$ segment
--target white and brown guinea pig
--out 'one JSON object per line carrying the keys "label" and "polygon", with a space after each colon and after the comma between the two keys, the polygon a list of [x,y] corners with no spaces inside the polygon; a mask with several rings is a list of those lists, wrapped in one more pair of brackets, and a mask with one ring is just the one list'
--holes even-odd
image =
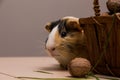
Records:
{"label": "white and brown guinea pig", "polygon": [[49,33],[49,35],[46,41],[45,47],[48,53],[50,53],[57,61],[58,59],[58,61],[62,67],[66,68],[69,62],[73,59],[77,57],[82,57],[86,58],[87,56],[86,40],[86,37],[85,37],[83,29],[80,27],[79,18],[74,17],[70,16],[66,17],[63,17],[62,19],[48,23],[45,27],[46,29]]}

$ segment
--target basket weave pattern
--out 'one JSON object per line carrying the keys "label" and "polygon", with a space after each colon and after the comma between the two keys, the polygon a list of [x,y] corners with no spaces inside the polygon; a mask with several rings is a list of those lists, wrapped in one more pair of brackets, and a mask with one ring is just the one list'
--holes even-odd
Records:
{"label": "basket weave pattern", "polygon": [[94,7],[95,15],[97,16],[85,18],[80,18],[79,21],[85,32],[85,34],[87,38],[87,44],[89,59],[91,63],[94,66],[95,65],[97,61],[100,57],[102,55],[101,59],[98,64],[95,68],[94,71],[98,72],[97,73],[109,75],[120,77],[120,19],[118,15],[104,16],[100,16],[100,12],[99,7],[98,0],[94,0]]}

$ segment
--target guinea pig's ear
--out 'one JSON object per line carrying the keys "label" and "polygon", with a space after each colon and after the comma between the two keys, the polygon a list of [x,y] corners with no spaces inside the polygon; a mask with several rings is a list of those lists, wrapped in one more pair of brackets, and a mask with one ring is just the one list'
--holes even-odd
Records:
{"label": "guinea pig's ear", "polygon": [[80,26],[79,20],[78,19],[76,20],[68,20],[70,19],[66,20],[66,25],[69,29],[74,30],[76,30],[81,31],[82,29]]}
{"label": "guinea pig's ear", "polygon": [[51,28],[51,23],[47,23],[45,27],[45,28],[49,33],[51,30],[50,26]]}
{"label": "guinea pig's ear", "polygon": [[51,32],[53,28],[57,26],[60,22],[62,20],[55,20],[57,21],[52,21],[54,22],[47,23],[45,27],[48,32]]}

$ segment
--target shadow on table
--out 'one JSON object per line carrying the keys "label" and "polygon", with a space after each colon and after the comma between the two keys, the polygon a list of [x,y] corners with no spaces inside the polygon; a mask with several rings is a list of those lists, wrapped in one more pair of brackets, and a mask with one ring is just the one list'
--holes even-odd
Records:
{"label": "shadow on table", "polygon": [[38,68],[38,70],[42,70],[49,71],[65,71],[65,69],[61,68],[59,64],[54,64],[50,66],[42,67]]}

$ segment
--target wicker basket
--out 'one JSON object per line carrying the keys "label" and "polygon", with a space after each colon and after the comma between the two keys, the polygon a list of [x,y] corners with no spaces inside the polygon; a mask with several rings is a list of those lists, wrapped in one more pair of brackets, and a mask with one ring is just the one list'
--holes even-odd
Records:
{"label": "wicker basket", "polygon": [[115,15],[107,16],[100,16],[100,12],[99,7],[98,0],[94,0],[94,7],[95,15],[97,16],[85,18],[80,18],[79,21],[81,25],[85,31],[85,32],[87,39],[87,43],[89,58],[90,61],[93,66],[93,70],[98,73],[102,74],[115,76],[120,77],[120,20],[119,16]]}

